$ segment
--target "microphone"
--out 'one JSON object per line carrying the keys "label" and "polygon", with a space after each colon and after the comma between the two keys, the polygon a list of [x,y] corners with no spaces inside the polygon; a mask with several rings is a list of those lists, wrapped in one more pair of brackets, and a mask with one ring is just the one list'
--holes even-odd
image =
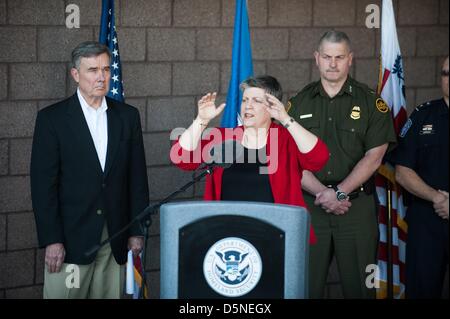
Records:
{"label": "microphone", "polygon": [[211,149],[209,153],[211,157],[205,161],[204,166],[217,166],[221,167],[225,169],[229,168],[232,164],[238,161],[243,158],[244,153],[244,149],[241,143],[240,143],[235,140],[227,140],[219,144],[214,145]]}
{"label": "microphone", "polygon": [[86,256],[84,257],[88,257],[92,255],[98,251],[101,247],[99,244],[97,244],[87,251],[86,251],[84,255]]}

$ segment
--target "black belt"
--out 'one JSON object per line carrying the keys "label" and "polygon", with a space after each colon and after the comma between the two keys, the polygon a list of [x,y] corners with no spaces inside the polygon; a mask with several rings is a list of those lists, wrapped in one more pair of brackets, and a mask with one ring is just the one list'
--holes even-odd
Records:
{"label": "black belt", "polygon": [[[373,193],[368,190],[368,187],[363,184],[364,185],[361,185],[355,190],[347,195],[350,201],[351,200],[358,198],[359,194],[359,193],[363,192],[369,195]],[[331,188],[335,187],[341,183],[342,182],[330,182],[328,183],[324,183],[326,187]]]}

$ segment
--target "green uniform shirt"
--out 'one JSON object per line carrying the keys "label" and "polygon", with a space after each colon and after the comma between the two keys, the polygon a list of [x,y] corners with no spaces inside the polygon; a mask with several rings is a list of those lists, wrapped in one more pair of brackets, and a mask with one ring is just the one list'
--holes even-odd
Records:
{"label": "green uniform shirt", "polygon": [[288,113],[301,125],[322,139],[328,146],[330,153],[330,159],[324,168],[314,175],[323,183],[339,182],[346,178],[355,166],[368,150],[386,143],[392,143],[391,147],[397,141],[390,110],[381,98],[367,86],[349,77],[336,97],[330,98],[324,90],[321,81],[314,82],[308,85],[294,97],[289,100],[288,107]]}

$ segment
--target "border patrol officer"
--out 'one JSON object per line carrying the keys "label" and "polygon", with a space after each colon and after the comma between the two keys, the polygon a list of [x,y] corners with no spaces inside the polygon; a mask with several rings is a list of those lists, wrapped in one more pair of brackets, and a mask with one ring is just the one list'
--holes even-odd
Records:
{"label": "border patrol officer", "polygon": [[320,38],[318,51],[315,52],[315,58],[320,74],[320,80],[308,85],[288,103],[289,114],[304,127],[325,141],[330,151],[330,159],[324,168],[314,175],[308,171],[304,171],[302,182],[306,203],[311,212],[312,224],[317,236],[317,244],[310,247],[309,285],[311,298],[323,298],[328,269],[334,254],[337,262],[345,298],[375,298],[375,289],[366,288],[366,267],[370,264],[376,264],[376,255],[378,232],[374,191],[373,175],[380,165],[383,157],[389,146],[396,142],[396,138],[390,111],[384,101],[365,85],[354,80],[349,75],[353,57],[348,36],[341,31],[328,31]]}
{"label": "border patrol officer", "polygon": [[444,97],[421,105],[413,112],[401,131],[398,148],[393,152],[391,161],[396,164],[396,180],[409,192],[413,195],[412,200],[407,209],[406,218],[408,225],[408,236],[406,250],[406,298],[440,298],[444,281],[446,269],[449,261],[449,226],[448,222],[449,214],[449,171],[448,167],[449,159],[449,61],[448,56],[441,71],[442,79],[442,88]]}

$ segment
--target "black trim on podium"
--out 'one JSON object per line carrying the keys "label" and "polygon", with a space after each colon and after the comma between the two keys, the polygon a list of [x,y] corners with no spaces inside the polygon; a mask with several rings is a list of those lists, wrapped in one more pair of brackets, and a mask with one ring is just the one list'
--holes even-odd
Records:
{"label": "black trim on podium", "polygon": [[201,219],[179,229],[179,281],[178,294],[179,298],[226,298],[213,290],[206,281],[203,271],[203,262],[208,251],[215,243],[224,238],[235,237],[243,239],[251,243],[260,254],[263,266],[262,273],[258,283],[253,290],[241,297],[235,297],[235,299],[246,298],[264,298],[281,299],[284,295],[284,277],[285,233],[277,227],[251,217],[227,215],[221,215]]}
{"label": "black trim on podium", "polygon": [[219,300],[223,298],[238,299],[301,299],[308,298],[309,231],[310,227],[309,215],[305,208],[296,206],[268,203],[233,201],[191,201],[165,204],[161,206],[160,213],[161,241],[161,299],[181,298],[186,299],[208,298]]}

